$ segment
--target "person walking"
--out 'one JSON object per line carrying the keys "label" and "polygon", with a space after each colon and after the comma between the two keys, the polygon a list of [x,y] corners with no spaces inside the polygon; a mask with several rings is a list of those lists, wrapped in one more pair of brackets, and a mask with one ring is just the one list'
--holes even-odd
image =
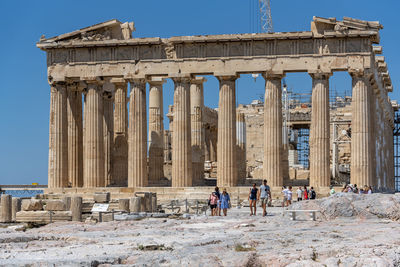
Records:
{"label": "person walking", "polygon": [[316,193],[313,187],[311,187],[310,190],[310,199],[312,200],[316,199]]}
{"label": "person walking", "polygon": [[262,186],[261,184],[258,196],[258,199],[261,199],[261,205],[263,209],[263,216],[266,216],[267,214],[266,207],[268,202],[269,201],[267,200],[272,198],[271,195],[270,187],[267,184],[267,180],[264,180]]}
{"label": "person walking", "polygon": [[302,187],[299,187],[296,192],[297,194],[297,201],[302,201],[303,191],[301,188]]}
{"label": "person walking", "polygon": [[372,194],[373,193],[372,186],[369,186],[368,189],[367,194]]}
{"label": "person walking", "polygon": [[354,184],[353,191],[353,193],[358,194],[358,190],[359,192],[357,185],[358,184]]}
{"label": "person walking", "polygon": [[[257,199],[258,187],[257,189],[256,184],[255,182],[250,190],[248,199],[250,204],[250,216],[255,215],[256,215],[256,205]],[[254,208],[254,213],[253,211]]]}
{"label": "person walking", "polygon": [[330,188],[330,196],[334,195],[336,193],[334,188],[333,187],[332,185]]}
{"label": "person walking", "polygon": [[221,194],[219,190],[219,188],[217,185],[215,188],[215,193],[218,198],[218,200],[216,210],[216,215],[221,216]]}
{"label": "person walking", "polygon": [[210,196],[209,199],[209,204],[211,211],[211,216],[216,216],[217,214],[217,209],[216,211],[218,201],[219,199],[214,191]]}
{"label": "person walking", "polygon": [[287,189],[284,185],[282,188],[283,188],[282,192],[283,196],[282,206],[284,209],[285,205],[286,203],[287,205],[287,197],[288,187]]}
{"label": "person walking", "polygon": [[223,211],[224,216],[227,216],[227,209],[229,209],[231,205],[230,201],[230,197],[228,193],[227,192],[226,188],[224,188],[222,193],[221,196],[220,202],[221,208]]}
{"label": "person walking", "polygon": [[289,186],[287,193],[287,206],[288,206],[292,204],[292,194],[293,194],[292,190],[292,186]]}
{"label": "person walking", "polygon": [[307,188],[307,186],[304,186],[303,194],[303,198],[304,200],[308,200],[309,198],[308,194],[309,192]]}

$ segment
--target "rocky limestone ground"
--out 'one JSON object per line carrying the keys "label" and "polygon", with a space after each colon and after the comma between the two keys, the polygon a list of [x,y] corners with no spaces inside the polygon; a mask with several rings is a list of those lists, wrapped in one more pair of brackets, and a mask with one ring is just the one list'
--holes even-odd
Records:
{"label": "rocky limestone ground", "polygon": [[[291,221],[282,208],[270,208],[267,218],[259,215],[250,217],[248,208],[231,209],[227,217],[192,216],[189,220],[181,217],[171,218],[149,218],[133,221],[118,221],[99,223],[82,223],[66,222],[49,224],[43,227],[17,231],[15,226],[8,228],[0,228],[0,266],[99,266],[117,265],[140,266],[400,266],[400,226],[398,221],[400,196],[375,194],[368,196],[338,194],[331,197],[319,200],[293,204],[291,208],[309,208],[322,210],[316,221],[309,221],[306,216],[299,216],[305,220]],[[345,211],[351,208],[352,214]]]}

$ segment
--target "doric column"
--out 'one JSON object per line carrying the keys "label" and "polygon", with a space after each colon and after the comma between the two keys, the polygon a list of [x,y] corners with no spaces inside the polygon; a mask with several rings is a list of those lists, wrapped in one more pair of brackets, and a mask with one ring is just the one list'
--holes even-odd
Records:
{"label": "doric column", "polygon": [[148,182],[147,161],[147,127],[146,104],[146,84],[144,79],[136,79],[131,82],[131,87],[129,109],[129,118],[128,141],[128,187],[140,187],[147,186]]}
{"label": "doric column", "polygon": [[163,87],[164,79],[157,77],[153,77],[149,82],[150,87],[149,94],[149,131],[148,135],[149,155],[149,183],[155,185],[164,177],[164,173],[163,169],[164,165],[164,133],[163,120]]}
{"label": "doric column", "polygon": [[117,78],[113,78],[109,81],[114,85],[115,90],[114,101],[115,106],[114,109],[114,136],[116,137],[121,134],[126,135],[128,126],[127,101],[127,84],[124,79]]}
{"label": "doric column", "polygon": [[[370,136],[371,158],[371,165],[372,163],[371,170],[373,174],[373,176],[372,174],[373,179],[369,185],[373,186],[376,190],[377,178],[377,167],[379,163],[377,165],[376,150],[377,152],[378,125],[377,121],[379,104],[378,102],[378,108],[376,105],[376,96],[374,92],[375,89],[377,89],[375,83],[376,82],[372,82],[372,81],[368,83],[368,90],[371,91],[370,96],[370,105],[371,111],[370,116],[371,114],[370,121]],[[359,184],[360,188],[364,186],[365,185],[360,185]]]}
{"label": "doric column", "polygon": [[220,84],[219,96],[218,119],[218,133],[217,156],[217,185],[221,187],[230,186],[237,186],[237,173],[236,150],[236,116],[235,93],[235,81],[238,76],[218,76]]}
{"label": "doric column", "polygon": [[236,143],[237,147],[237,155],[238,181],[243,182],[245,181],[246,175],[246,128],[245,117],[244,113],[237,111],[236,114],[236,127],[237,135],[236,133],[237,141]]}
{"label": "doric column", "polygon": [[171,141],[171,132],[168,130],[164,130],[164,162],[170,162],[172,158],[171,151],[171,145],[170,147]]}
{"label": "doric column", "polygon": [[190,107],[190,77],[176,75],[173,79],[175,86],[174,95],[173,118],[172,147],[172,187],[185,187],[192,186],[192,161],[191,138]]}
{"label": "doric column", "polygon": [[329,81],[330,73],[310,73],[312,80],[312,108],[309,145],[310,149],[310,186],[319,187],[330,187],[330,125],[329,92]]}
{"label": "doric column", "polygon": [[352,96],[352,111],[351,152],[351,183],[360,186],[367,185],[371,185],[373,181],[373,173],[371,161],[372,157],[370,143],[370,123],[371,115],[370,102],[371,92],[368,85],[369,80],[367,75],[362,72],[351,72],[353,89]]}
{"label": "doric column", "polygon": [[109,185],[114,184],[113,177],[113,164],[112,157],[114,140],[113,111],[114,113],[113,93],[110,91],[105,91],[103,86],[104,93],[103,91],[103,98],[104,96],[103,103],[104,108],[103,117],[103,125],[104,147],[104,161],[105,165],[104,169],[105,173],[105,186]]}
{"label": "doric column", "polygon": [[68,173],[69,183],[71,187],[83,187],[83,138],[82,97],[81,88],[79,88],[78,83],[72,83],[67,85],[67,106],[68,128]]}
{"label": "doric column", "polygon": [[205,130],[203,127],[203,110],[204,104],[203,83],[207,80],[202,77],[197,77],[191,80],[190,91],[191,120],[191,136],[192,154],[192,158],[193,166],[192,164],[193,185],[202,185],[204,178],[204,163],[205,157],[204,152],[205,134]]}
{"label": "doric column", "polygon": [[283,186],[282,161],[282,153],[283,149],[282,144],[282,118],[281,87],[281,80],[284,76],[279,74],[279,75],[268,74],[263,76],[266,80],[265,85],[264,118],[264,153],[263,170],[264,178],[268,180],[270,186],[274,187]]}
{"label": "doric column", "polygon": [[103,126],[103,94],[102,85],[95,81],[88,81],[84,112],[85,115],[84,120],[84,125],[85,129],[84,134],[84,187],[105,187],[104,164],[104,149]]}
{"label": "doric column", "polygon": [[66,187],[68,184],[68,154],[67,150],[68,138],[67,105],[67,95],[65,83],[57,83],[51,87],[50,115],[49,124],[49,155],[48,178],[48,188],[55,188]]}
{"label": "doric column", "polygon": [[114,85],[115,89],[114,104],[115,102],[114,111],[114,141],[113,164],[113,182],[118,186],[127,186],[128,170],[128,144],[127,131],[128,127],[127,118],[128,120],[127,111],[127,83],[124,79],[118,78],[114,78],[110,80]]}

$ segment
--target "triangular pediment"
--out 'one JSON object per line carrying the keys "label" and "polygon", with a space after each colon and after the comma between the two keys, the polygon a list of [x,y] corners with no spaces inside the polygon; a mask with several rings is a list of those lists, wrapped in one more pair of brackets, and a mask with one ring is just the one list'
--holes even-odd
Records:
{"label": "triangular pediment", "polygon": [[43,35],[40,39],[40,43],[57,42],[71,41],[75,40],[80,41],[97,41],[110,40],[114,39],[121,40],[130,39],[133,31],[135,30],[133,22],[129,22],[123,23],[116,19],[111,20],[100,23],[87,27],[68,33],[63,34],[50,38],[45,38]]}

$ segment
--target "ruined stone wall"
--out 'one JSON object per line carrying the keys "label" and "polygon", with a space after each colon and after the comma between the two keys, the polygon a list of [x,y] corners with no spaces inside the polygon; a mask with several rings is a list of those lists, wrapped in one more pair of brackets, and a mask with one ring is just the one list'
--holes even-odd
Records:
{"label": "ruined stone wall", "polygon": [[[263,178],[263,134],[263,129],[264,123],[263,116],[264,112],[263,103],[254,100],[250,105],[239,105],[237,111],[245,114],[246,130],[246,151],[247,177],[259,179]],[[350,143],[345,141],[351,141],[347,134],[351,132],[351,125],[346,122],[351,121],[351,99],[347,99],[342,102],[336,107],[331,109],[331,122],[336,121],[341,125],[337,127],[338,135],[337,139],[343,141],[338,146],[338,169],[337,178],[333,183],[340,183],[350,178],[347,172],[350,166]],[[308,127],[304,125],[310,124],[311,115],[311,108],[306,104],[298,104],[290,110],[290,116],[289,124],[293,127]],[[295,148],[291,144],[289,152],[289,161],[291,168],[289,175],[290,180],[303,180],[309,178],[309,171],[302,169],[296,160],[297,154]],[[331,166],[332,164],[332,157],[333,127],[331,127]]]}

